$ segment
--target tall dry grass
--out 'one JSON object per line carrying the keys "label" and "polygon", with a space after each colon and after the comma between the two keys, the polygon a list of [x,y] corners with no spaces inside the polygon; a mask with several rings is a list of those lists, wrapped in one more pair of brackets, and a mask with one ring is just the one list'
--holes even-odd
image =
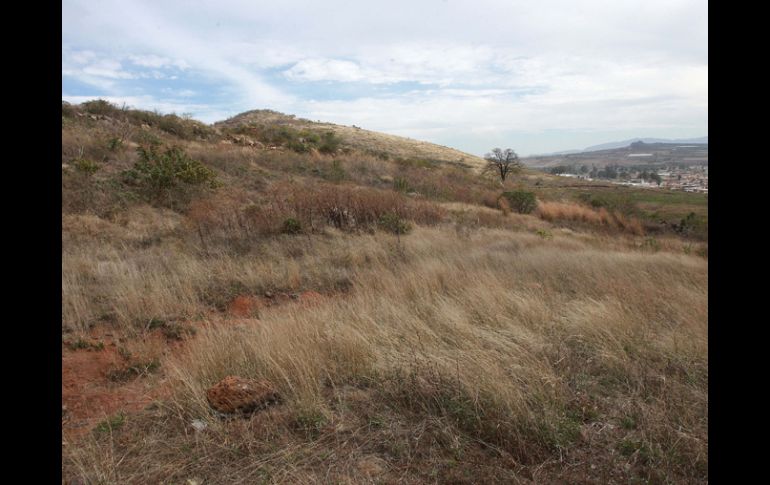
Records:
{"label": "tall dry grass", "polygon": [[[332,262],[347,262],[346,275],[353,285],[347,294],[313,307],[290,306],[265,309],[258,321],[203,325],[184,351],[164,363],[176,390],[163,418],[143,417],[161,427],[164,439],[136,447],[102,437],[65,453],[66,470],[83,477],[111,476],[110,481],[168,481],[198,476],[216,483],[224,476],[239,484],[256,480],[266,467],[273,471],[268,481],[322,481],[321,472],[332,473],[319,446],[342,454],[351,441],[360,449],[377,455],[382,438],[335,434],[340,418],[364,420],[359,432],[365,436],[368,416],[342,410],[331,396],[339,389],[357,388],[369,406],[412,423],[439,423],[447,436],[484,443],[519,465],[533,467],[563,453],[590,450],[599,466],[618,467],[630,462],[648,476],[655,469],[676,480],[699,482],[706,478],[707,424],[707,263],[701,258],[681,254],[602,250],[569,238],[545,240],[533,234],[484,229],[470,239],[457,239],[448,227],[418,228],[399,249],[389,239],[365,234],[352,238],[341,233],[313,241],[297,270],[300,281],[312,281],[319,273],[326,276]],[[284,397],[283,407],[253,421],[267,435],[233,435],[234,425],[217,421],[205,401],[205,389],[228,374],[273,380]],[[172,299],[154,287],[148,291],[160,301],[184,301],[184,288],[193,289],[205,272],[282,280],[293,263],[281,241],[265,247],[266,261],[250,263],[210,259],[197,268],[164,255],[167,266],[156,273],[180,282]],[[194,418],[207,422],[211,433],[201,436],[184,431]],[[289,431],[304,423],[327,423],[299,439]],[[241,454],[220,443],[233,441],[261,452]],[[334,470],[338,480],[356,481],[356,469]],[[107,460],[105,447],[117,447],[121,462]],[[115,275],[131,281],[129,268],[116,268]],[[189,455],[180,450],[191,445],[196,451]],[[141,418],[134,426],[149,426]],[[334,260],[321,256],[331,250]]]}
{"label": "tall dry grass", "polygon": [[550,222],[566,221],[569,222],[576,222],[608,228],[616,228],[634,235],[644,235],[644,231],[642,226],[638,219],[626,216],[617,211],[610,212],[602,207],[597,210],[584,206],[572,203],[562,202],[544,202],[540,201],[536,210],[536,214],[543,219]]}

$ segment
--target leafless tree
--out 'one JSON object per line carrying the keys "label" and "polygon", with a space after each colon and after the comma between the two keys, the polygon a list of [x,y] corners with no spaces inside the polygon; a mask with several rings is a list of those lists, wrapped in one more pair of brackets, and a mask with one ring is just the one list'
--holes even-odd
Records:
{"label": "leafless tree", "polygon": [[501,185],[505,180],[509,174],[520,172],[522,165],[517,154],[510,148],[503,150],[499,148],[494,148],[491,153],[486,154],[484,158],[487,162],[487,166],[485,168],[485,172],[493,172],[499,175],[501,180]]}

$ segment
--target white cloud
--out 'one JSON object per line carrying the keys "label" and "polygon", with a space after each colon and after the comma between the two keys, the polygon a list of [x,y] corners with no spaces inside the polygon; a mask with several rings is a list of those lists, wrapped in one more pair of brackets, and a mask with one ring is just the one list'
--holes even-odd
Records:
{"label": "white cloud", "polygon": [[[212,96],[210,112],[270,108],[311,118],[341,122],[417,137],[430,136],[462,143],[469,136],[545,133],[550,130],[592,133],[637,129],[639,136],[666,136],[666,130],[699,136],[707,133],[708,103],[708,9],[706,0],[630,0],[622,3],[605,0],[544,0],[536,3],[523,0],[431,1],[396,0],[367,2],[290,0],[256,4],[250,0],[198,2],[194,8],[179,0],[123,2],[108,0],[96,5],[86,0],[65,0],[63,7],[63,36],[64,48],[62,73],[118,96],[136,95],[120,91],[130,85],[131,76],[177,77],[216,86],[217,101]],[[176,90],[167,97],[160,91],[145,99],[162,102],[185,96]],[[359,99],[338,88],[338,83],[355,83]],[[554,150],[575,146],[559,146],[560,140],[553,138]],[[207,94],[197,90],[196,101]]]}
{"label": "white cloud", "polygon": [[189,68],[189,64],[185,61],[181,59],[174,60],[172,59],[155,55],[129,55],[128,58],[132,63],[138,66],[156,68],[170,68],[172,67],[184,70]]}

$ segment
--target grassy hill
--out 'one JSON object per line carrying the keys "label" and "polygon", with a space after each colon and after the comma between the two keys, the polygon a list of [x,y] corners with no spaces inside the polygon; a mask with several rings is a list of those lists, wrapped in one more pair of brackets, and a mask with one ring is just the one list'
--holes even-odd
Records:
{"label": "grassy hill", "polygon": [[[253,111],[212,126],[173,115],[122,109],[97,101],[77,106],[62,104],[62,470],[66,483],[708,483],[708,196],[680,193],[675,196],[524,171],[501,184],[427,144],[376,134],[347,135],[352,128],[306,122],[273,112]],[[228,416],[213,410],[207,391],[227,376],[269,381],[279,397],[263,409]],[[525,191],[534,195],[532,206],[519,205]]]}
{"label": "grassy hill", "polygon": [[265,136],[266,132],[277,127],[284,128],[300,133],[312,133],[319,137],[331,131],[347,148],[353,148],[386,159],[413,159],[472,167],[478,169],[483,167],[486,163],[482,158],[447,147],[412,139],[366,130],[359,127],[338,125],[307,120],[269,110],[253,110],[214,124],[215,127],[227,132],[251,134],[258,139]]}

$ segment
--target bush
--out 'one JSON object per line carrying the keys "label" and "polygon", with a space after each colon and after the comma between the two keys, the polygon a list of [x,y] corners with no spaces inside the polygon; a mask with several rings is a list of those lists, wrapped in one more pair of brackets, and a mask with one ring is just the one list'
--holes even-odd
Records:
{"label": "bush", "polygon": [[518,190],[516,191],[512,191],[504,192],[502,195],[507,201],[511,209],[522,214],[530,214],[537,206],[537,201],[534,193],[525,191]]}
{"label": "bush", "polygon": [[66,102],[67,101],[62,101],[62,116],[66,118],[73,118],[75,115],[75,110],[70,103]]}
{"label": "bush", "polygon": [[100,165],[90,159],[82,158],[77,159],[73,160],[72,164],[78,171],[83,173],[87,175],[92,175],[100,169]]}
{"label": "bush", "polygon": [[410,223],[402,218],[398,214],[391,212],[381,215],[378,222],[379,227],[388,232],[399,235],[402,234],[406,234],[411,231],[412,227]]}
{"label": "bush", "polygon": [[396,177],[393,182],[393,190],[404,193],[409,192],[411,188],[406,178],[402,177]]}
{"label": "bush", "polygon": [[297,234],[302,231],[302,227],[300,222],[296,219],[292,218],[289,218],[284,221],[283,226],[283,232],[287,234]]}
{"label": "bush", "polygon": [[190,158],[181,148],[175,147],[168,148],[161,153],[158,145],[151,145],[138,148],[139,160],[135,163],[134,168],[126,172],[127,179],[139,185],[158,201],[165,196],[170,196],[171,191],[180,187],[180,183],[192,186],[200,186],[205,184],[214,189],[217,184],[215,172],[197,161]]}
{"label": "bush", "polygon": [[81,104],[82,107],[87,113],[97,115],[107,115],[119,110],[119,108],[105,100],[101,99],[96,99],[98,100],[88,101]]}
{"label": "bush", "polygon": [[323,178],[335,182],[339,182],[343,180],[347,177],[346,171],[342,168],[341,164],[338,160],[334,160],[328,173],[325,173]]}
{"label": "bush", "polygon": [[320,152],[328,154],[336,153],[342,141],[332,132],[327,132],[322,135],[321,143],[318,148]]}

